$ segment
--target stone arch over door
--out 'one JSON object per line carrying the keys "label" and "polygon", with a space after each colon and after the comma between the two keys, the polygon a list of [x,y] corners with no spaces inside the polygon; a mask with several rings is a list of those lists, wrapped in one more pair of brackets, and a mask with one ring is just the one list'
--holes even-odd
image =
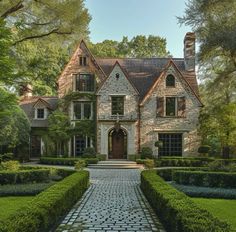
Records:
{"label": "stone arch over door", "polygon": [[127,159],[127,131],[122,128],[121,127],[118,131],[114,128],[112,128],[108,133],[108,158],[111,159]]}

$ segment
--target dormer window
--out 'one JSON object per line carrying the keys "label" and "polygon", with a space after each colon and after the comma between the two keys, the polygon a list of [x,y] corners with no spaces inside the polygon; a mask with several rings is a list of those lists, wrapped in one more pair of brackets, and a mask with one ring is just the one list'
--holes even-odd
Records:
{"label": "dormer window", "polygon": [[36,111],[36,118],[39,119],[44,119],[45,117],[45,109],[43,108],[37,108]]}
{"label": "dormer window", "polygon": [[175,87],[175,77],[174,76],[170,74],[170,76],[169,74],[166,78],[166,87]]}
{"label": "dormer window", "polygon": [[79,62],[80,66],[86,66],[87,64],[87,57],[85,56],[80,56],[79,58]]}

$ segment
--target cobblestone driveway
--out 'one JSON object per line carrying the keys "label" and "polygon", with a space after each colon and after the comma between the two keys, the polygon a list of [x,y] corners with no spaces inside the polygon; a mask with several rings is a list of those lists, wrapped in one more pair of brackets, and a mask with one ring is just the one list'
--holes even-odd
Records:
{"label": "cobblestone driveway", "polygon": [[92,184],[83,197],[73,208],[65,218],[57,229],[56,232],[82,231],[86,232],[99,231],[156,231],[163,232],[162,227],[143,195],[139,187],[140,181],[140,170],[116,169],[110,169],[102,170],[91,169],[90,172],[91,180]]}

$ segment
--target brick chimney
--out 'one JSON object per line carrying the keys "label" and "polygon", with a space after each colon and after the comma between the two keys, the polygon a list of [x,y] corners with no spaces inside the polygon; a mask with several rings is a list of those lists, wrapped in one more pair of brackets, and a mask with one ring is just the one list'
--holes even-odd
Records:
{"label": "brick chimney", "polygon": [[195,33],[191,32],[189,32],[185,35],[184,42],[184,53],[185,67],[186,71],[195,71],[195,42],[196,38]]}

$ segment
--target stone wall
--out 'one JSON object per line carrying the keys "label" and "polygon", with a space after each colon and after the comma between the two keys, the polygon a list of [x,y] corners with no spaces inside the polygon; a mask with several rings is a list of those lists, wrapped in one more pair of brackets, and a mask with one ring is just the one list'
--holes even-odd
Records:
{"label": "stone wall", "polygon": [[[183,154],[184,156],[196,154],[199,142],[199,138],[197,134],[197,130],[199,110],[201,105],[200,103],[187,84],[180,75],[175,69],[174,67],[170,66],[165,75],[161,77],[158,84],[154,90],[141,108],[141,146],[148,146],[154,148],[154,142],[158,140],[158,132],[183,133]],[[182,97],[184,96],[186,100],[186,117],[156,117],[156,98],[165,96]],[[171,88],[165,86],[165,79],[168,74],[171,74],[175,76],[175,87]]]}

